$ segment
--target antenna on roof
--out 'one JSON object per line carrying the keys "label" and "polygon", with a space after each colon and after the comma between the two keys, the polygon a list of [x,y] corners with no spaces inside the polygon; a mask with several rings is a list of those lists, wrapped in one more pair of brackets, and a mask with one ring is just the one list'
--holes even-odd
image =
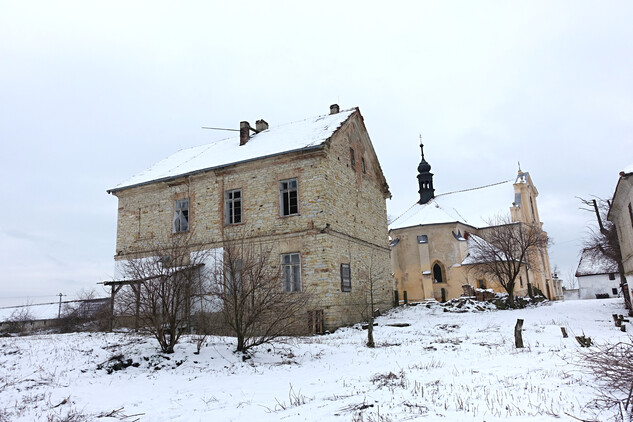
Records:
{"label": "antenna on roof", "polygon": [[230,131],[235,131],[239,132],[239,129],[220,128],[213,127],[200,127],[203,129],[215,130]]}
{"label": "antenna on roof", "polygon": [[520,165],[520,161],[516,162],[518,163],[518,170],[520,174],[522,171]]}

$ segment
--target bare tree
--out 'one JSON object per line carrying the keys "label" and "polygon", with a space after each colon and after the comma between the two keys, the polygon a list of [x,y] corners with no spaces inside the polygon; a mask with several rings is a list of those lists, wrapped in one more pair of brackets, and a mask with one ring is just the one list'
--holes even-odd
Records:
{"label": "bare tree", "polygon": [[617,263],[618,270],[620,277],[620,287],[623,293],[626,308],[631,312],[632,308],[628,285],[624,272],[623,262],[620,247],[617,231],[614,223],[605,219],[610,207],[609,201],[603,199],[597,198],[589,200],[578,198],[583,205],[580,209],[595,213],[598,225],[598,228],[590,228],[584,243],[584,249],[589,256],[594,259],[601,260],[607,259]]}
{"label": "bare tree", "polygon": [[172,353],[181,335],[190,323],[193,298],[204,293],[207,272],[201,269],[208,262],[211,251],[194,249],[192,240],[193,232],[186,235],[173,236],[168,244],[149,245],[144,256],[124,261],[121,265],[124,281],[131,287],[121,294],[121,304],[137,317],[137,323],[141,329],[147,330],[157,339],[163,353]]}
{"label": "bare tree", "polygon": [[469,255],[467,262],[471,270],[481,276],[493,279],[501,285],[508,294],[508,307],[515,307],[514,294],[517,279],[523,268],[535,268],[536,258],[541,251],[546,251],[549,241],[545,232],[537,225],[518,222],[512,222],[510,218],[506,217],[498,217],[488,222],[490,226],[480,231],[480,236],[469,234],[467,239],[469,243],[468,247]]}
{"label": "bare tree", "polygon": [[[237,351],[244,352],[255,346],[270,342],[282,336],[297,332],[305,321],[297,317],[305,310],[311,296],[304,286],[295,286],[289,291],[284,291],[284,279],[291,276],[290,269],[282,266],[272,255],[271,245],[253,242],[243,237],[225,241],[222,260],[216,265],[212,275],[212,294],[221,306],[221,313],[225,323],[237,337]],[[287,272],[284,277],[283,272]]]}
{"label": "bare tree", "polygon": [[372,255],[359,272],[359,277],[358,288],[360,291],[360,304],[359,309],[363,320],[367,322],[367,347],[374,348],[375,344],[373,333],[374,319],[379,309],[377,309],[377,297],[380,284],[379,280],[385,276],[384,272],[375,265],[374,255]]}
{"label": "bare tree", "polygon": [[565,287],[568,289],[577,289],[578,287],[578,280],[573,269],[569,269],[566,277],[567,279],[565,283]]}

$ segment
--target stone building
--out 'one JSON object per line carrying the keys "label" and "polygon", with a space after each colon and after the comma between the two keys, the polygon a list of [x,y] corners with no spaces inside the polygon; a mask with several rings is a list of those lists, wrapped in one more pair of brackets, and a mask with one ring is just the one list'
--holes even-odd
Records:
{"label": "stone building", "polygon": [[[419,301],[432,299],[443,301],[461,296],[465,292],[464,287],[476,289],[490,289],[496,292],[505,292],[495,280],[487,280],[469,270],[473,245],[476,236],[484,232],[492,219],[509,210],[511,221],[541,225],[536,199],[538,194],[529,173],[519,170],[516,178],[484,187],[436,195],[430,165],[425,159],[422,149],[422,159],[418,169],[419,201],[409,210],[392,222],[390,229],[391,262],[395,285],[399,298],[403,299],[405,292],[409,301]],[[552,278],[547,250],[535,257],[536,265],[523,269],[517,280],[515,295],[524,296],[528,295],[528,283],[538,288],[550,299],[561,299],[563,294],[560,280]]]}
{"label": "stone building", "polygon": [[633,276],[633,163],[624,170],[620,172],[618,182],[613,196],[612,203],[607,219],[615,224],[619,240],[625,276],[629,277]]}
{"label": "stone building", "polygon": [[246,122],[241,122],[239,137],[180,151],[108,191],[119,199],[115,262],[151,254],[146,248],[147,240],[166,243],[175,236],[190,235],[197,248],[213,249],[221,248],[224,240],[238,237],[271,247],[283,274],[279,287],[289,293],[309,291],[313,299],[307,312],[322,315],[322,329],[331,329],[361,320],[359,306],[365,300],[359,287],[371,263],[375,281],[376,302],[381,309],[389,308],[392,295],[385,200],[391,195],[359,108],[340,110],[338,105],[331,105],[329,114],[271,128],[265,120],[258,120],[254,129]]}

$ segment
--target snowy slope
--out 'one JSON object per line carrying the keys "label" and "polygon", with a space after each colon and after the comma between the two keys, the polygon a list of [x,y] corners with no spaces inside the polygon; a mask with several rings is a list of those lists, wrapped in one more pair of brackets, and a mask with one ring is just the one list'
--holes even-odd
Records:
{"label": "snowy slope", "polygon": [[[16,338],[0,338],[0,420],[22,421],[53,420],[73,414],[87,416],[79,420],[200,421],[348,421],[357,420],[488,421],[571,421],[588,416],[584,407],[594,396],[591,379],[572,364],[581,349],[572,336],[583,333],[599,342],[630,339],[612,325],[611,313],[622,313],[622,300],[560,302],[525,310],[457,313],[447,312],[438,304],[401,308],[380,319],[374,333],[379,347],[370,350],[364,346],[366,331],[355,327],[341,329],[330,335],[298,338],[258,348],[251,359],[245,360],[233,352],[233,338],[210,337],[197,356],[192,338],[185,338],[174,354],[164,357],[151,339],[131,334],[90,334],[44,335]],[[109,374],[100,364],[120,353],[136,365]],[[524,349],[515,349],[512,332],[517,318],[524,318]],[[570,331],[570,338],[562,339],[560,326]],[[411,323],[406,327],[391,327],[392,323]]]}

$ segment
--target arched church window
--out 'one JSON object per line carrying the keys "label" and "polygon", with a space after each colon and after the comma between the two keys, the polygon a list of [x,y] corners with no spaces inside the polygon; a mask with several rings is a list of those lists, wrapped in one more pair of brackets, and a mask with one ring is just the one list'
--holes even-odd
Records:
{"label": "arched church window", "polygon": [[445,282],[444,280],[442,268],[439,263],[435,263],[433,267],[433,277],[434,283],[441,283]]}

